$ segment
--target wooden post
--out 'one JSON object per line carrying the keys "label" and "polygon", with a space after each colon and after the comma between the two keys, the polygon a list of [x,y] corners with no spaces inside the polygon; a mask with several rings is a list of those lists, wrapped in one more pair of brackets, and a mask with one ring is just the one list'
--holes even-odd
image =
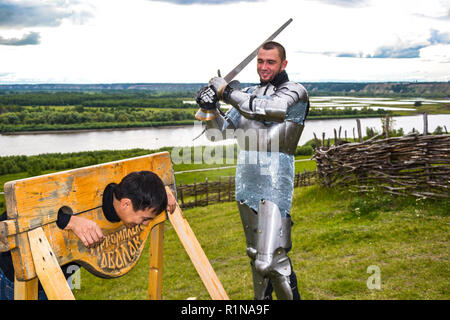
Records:
{"label": "wooden post", "polygon": [[205,181],[205,185],[206,191],[205,189],[206,193],[206,206],[208,206],[208,177],[206,177]]}
{"label": "wooden post", "polygon": [[[428,123],[427,112],[424,112],[423,115],[423,120],[424,124],[423,129],[423,136],[427,136],[428,134]],[[431,180],[431,176],[430,165],[427,160],[426,164],[425,162],[426,174],[426,180],[429,181]],[[427,155],[428,153],[428,148],[425,146],[424,150]]]}
{"label": "wooden post", "polygon": [[163,248],[164,222],[154,226],[151,231],[150,240],[149,276],[148,299],[151,300],[161,300],[162,296],[162,289],[163,267]]}
{"label": "wooden post", "polygon": [[362,134],[361,130],[361,126],[360,119],[356,119],[357,124],[358,138],[360,143],[363,142]]}
{"label": "wooden post", "polygon": [[220,204],[221,200],[221,176],[219,176],[218,183],[218,201]]}
{"label": "wooden post", "polygon": [[390,131],[389,124],[389,116],[390,115],[386,114],[385,119],[385,125],[384,129],[385,133],[385,138],[389,138],[389,129]]}
{"label": "wooden post", "polygon": [[197,192],[196,183],[196,179],[194,179],[194,194],[195,198],[194,207],[197,207]]}
{"label": "wooden post", "polygon": [[317,138],[315,133],[313,132],[314,137],[315,141],[315,149],[318,149],[320,147],[319,142]]}
{"label": "wooden post", "polygon": [[356,141],[355,130],[354,126],[353,128],[353,137],[354,141]]}
{"label": "wooden post", "polygon": [[183,189],[182,181],[180,181],[179,190],[178,189],[179,193],[178,191],[179,196],[181,199],[181,207],[184,208],[185,206],[184,204]]}
{"label": "wooden post", "polygon": [[38,284],[39,282],[37,276],[36,278],[26,281],[21,281],[16,278],[15,277],[14,286],[14,299],[17,300],[38,300]]}
{"label": "wooden post", "polygon": [[323,132],[322,135],[322,149],[325,145],[325,132]]}
{"label": "wooden post", "polygon": [[335,128],[334,129],[334,145],[337,145],[338,138],[337,137],[337,132]]}
{"label": "wooden post", "polygon": [[423,135],[426,136],[428,135],[428,123],[427,112],[424,112],[423,115],[423,120],[424,124],[423,129]]}
{"label": "wooden post", "polygon": [[229,176],[228,191],[228,201],[231,202],[231,185],[232,181],[231,183],[232,176]]}

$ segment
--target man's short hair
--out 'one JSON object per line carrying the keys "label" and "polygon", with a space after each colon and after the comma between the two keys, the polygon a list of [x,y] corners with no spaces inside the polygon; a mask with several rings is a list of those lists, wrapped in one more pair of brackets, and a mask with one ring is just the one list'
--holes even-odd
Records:
{"label": "man's short hair", "polygon": [[269,42],[265,42],[260,48],[264,49],[265,50],[277,49],[282,62],[286,60],[286,53],[285,49],[280,43],[273,41],[267,41]]}
{"label": "man's short hair", "polygon": [[135,172],[132,172],[123,178],[121,182],[114,187],[114,194],[119,201],[123,198],[128,198],[131,200],[134,210],[144,210],[148,208],[153,208],[156,214],[158,214],[165,210],[167,206],[167,194],[163,182],[155,173],[148,171],[139,171]]}

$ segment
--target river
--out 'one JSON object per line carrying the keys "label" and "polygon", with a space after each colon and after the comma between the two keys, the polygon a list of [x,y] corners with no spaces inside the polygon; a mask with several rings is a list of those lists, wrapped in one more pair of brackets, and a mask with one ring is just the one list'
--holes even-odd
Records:
{"label": "river", "polygon": [[[135,148],[156,149],[167,146],[189,146],[212,145],[203,135],[194,141],[191,141],[203,131],[199,121],[194,126],[182,126],[119,130],[106,130],[71,132],[39,133],[33,133],[6,135],[0,135],[0,156],[21,155],[35,155],[45,153],[62,153],[99,150],[119,150]],[[319,139],[324,131],[327,138],[334,138],[334,129],[342,128],[342,137],[344,137],[344,131],[347,130],[347,137],[353,137],[353,127],[356,132],[356,119],[331,119],[329,120],[311,120],[307,121],[304,131],[299,142],[299,146],[314,138],[314,131]],[[394,129],[403,128],[405,133],[411,132],[413,128],[421,132],[423,131],[423,115],[412,116],[394,117]],[[446,126],[450,130],[450,114],[448,115],[428,115],[428,132],[433,132],[437,126]],[[381,118],[363,118],[361,121],[362,131],[365,136],[366,127],[372,127],[381,131]],[[234,140],[228,140],[223,143],[234,143]]]}

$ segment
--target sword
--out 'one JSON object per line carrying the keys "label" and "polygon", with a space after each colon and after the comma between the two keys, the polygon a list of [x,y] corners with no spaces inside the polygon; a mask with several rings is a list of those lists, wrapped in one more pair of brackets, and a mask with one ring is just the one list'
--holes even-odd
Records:
{"label": "sword", "polygon": [[[259,46],[234,68],[223,78],[228,83],[246,67],[257,55],[259,48],[266,42],[271,41],[287,27],[294,19],[290,18]],[[204,121],[212,119],[216,114],[213,112],[206,113],[201,109],[195,115],[196,119]],[[204,133],[204,130],[201,134],[192,140],[196,139]],[[219,109],[218,109],[222,116],[224,113]],[[220,78],[220,70],[218,74]]]}

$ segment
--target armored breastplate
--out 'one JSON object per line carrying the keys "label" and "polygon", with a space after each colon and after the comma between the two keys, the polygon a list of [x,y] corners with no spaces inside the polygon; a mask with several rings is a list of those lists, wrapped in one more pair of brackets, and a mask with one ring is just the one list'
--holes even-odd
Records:
{"label": "armored breastplate", "polygon": [[[241,116],[238,120],[236,127],[235,134],[240,148],[249,151],[258,151],[281,152],[288,154],[294,154],[299,140],[304,127],[303,123],[306,104],[300,101],[296,104],[288,107],[284,119],[279,122],[275,121],[267,121],[260,119],[253,119]],[[256,87],[251,96],[259,97],[258,101],[264,102],[264,97],[268,97],[274,93],[276,89],[272,84],[267,84],[266,86]]]}

